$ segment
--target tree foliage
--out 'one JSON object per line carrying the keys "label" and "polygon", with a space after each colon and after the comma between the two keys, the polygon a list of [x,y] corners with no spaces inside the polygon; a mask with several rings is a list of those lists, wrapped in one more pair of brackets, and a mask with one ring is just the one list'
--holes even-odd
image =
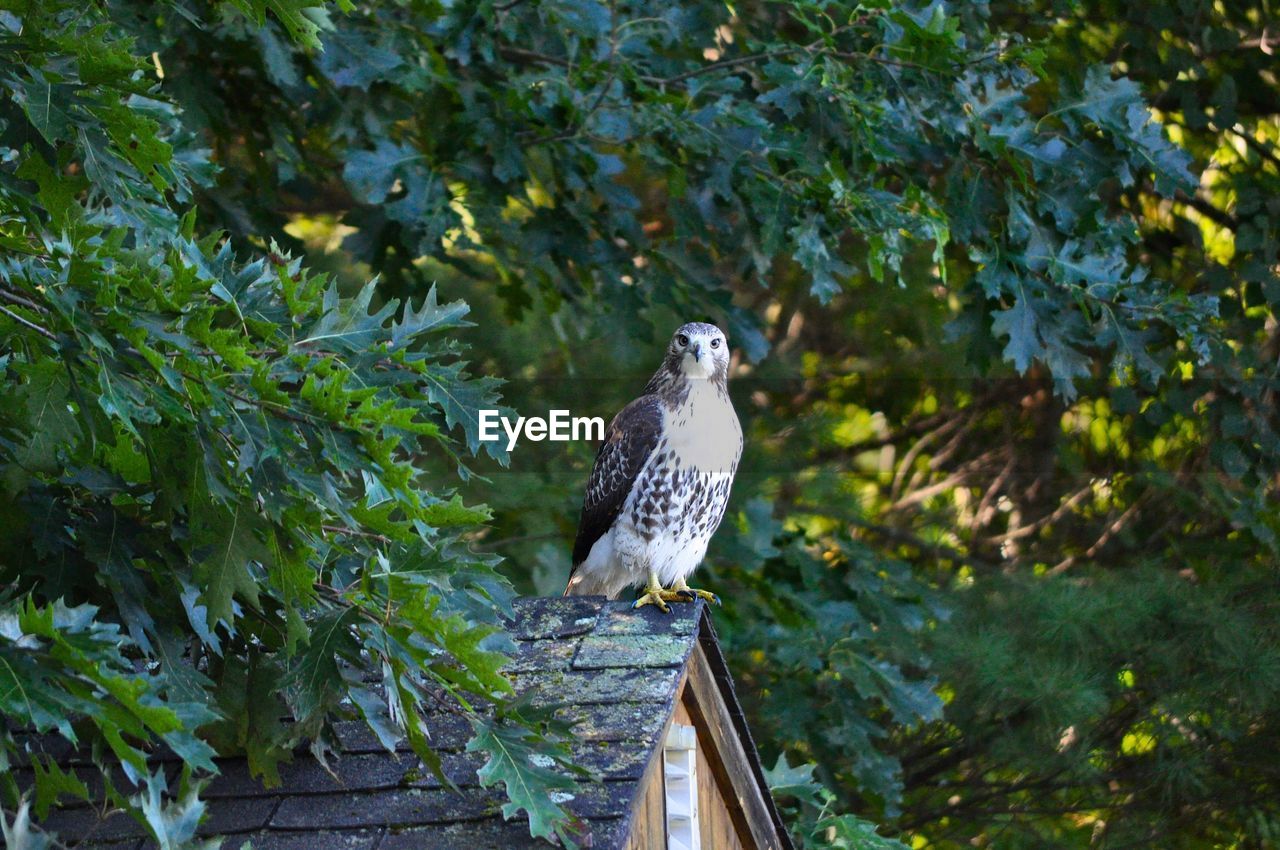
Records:
{"label": "tree foliage", "polygon": [[[484,506],[465,503],[447,477],[424,480],[420,458],[443,456],[463,474],[478,444],[475,409],[496,403],[495,379],[471,377],[451,331],[464,324],[465,304],[440,302],[434,289],[405,305],[379,297],[372,281],[350,296],[274,247],[243,263],[219,232],[199,236],[195,211],[179,214],[215,164],[138,57],[138,45],[97,7],[42,3],[5,11],[6,169],[0,176],[5,393],[0,433],[5,462],[0,706],[7,721],[0,758],[7,767],[25,746],[14,730],[54,731],[94,749],[113,801],[135,813],[164,847],[189,841],[202,809],[185,794],[164,803],[164,775],[149,773],[144,752],[162,741],[193,771],[212,772],[212,754],[244,751],[255,774],[277,783],[277,764],[304,741],[323,760],[332,717],[345,709],[363,717],[389,748],[403,735],[435,770],[425,710],[446,704],[473,717],[477,749],[502,757],[505,722],[488,719],[471,705],[509,696],[495,618],[508,610],[509,585],[457,541],[460,533],[489,517]],[[541,781],[516,800],[542,836],[562,831],[566,820]],[[37,816],[61,793],[88,794],[47,757],[28,753],[37,774]],[[314,41],[316,8],[291,10],[270,6],[303,45]],[[498,777],[523,786],[536,767],[525,758]],[[5,793],[16,807],[20,788],[6,770]],[[111,765],[140,791],[129,796]]]}
{"label": "tree foliage", "polygon": [[[1274,766],[1280,648],[1275,629],[1277,299],[1275,228],[1280,136],[1266,4],[1055,2],[1008,4],[518,0],[506,3],[122,3],[69,5],[3,3],[0,129],[0,329],[4,342],[4,567],[13,622],[53,622],[128,684],[139,708],[68,666],[55,634],[5,627],[6,645],[54,695],[105,691],[148,737],[188,748],[193,771],[212,750],[247,749],[265,776],[302,736],[317,741],[345,698],[387,737],[398,727],[430,758],[415,719],[425,694],[503,698],[488,624],[513,588],[559,592],[590,446],[520,446],[511,461],[477,437],[475,410],[499,401],[533,414],[557,406],[607,416],[635,393],[674,324],[707,315],[725,326],[738,353],[733,392],[748,430],[747,455],[705,579],[728,599],[718,624],[768,760],[805,846],[876,846],[860,814],[933,846],[1213,846],[1265,844],[1280,830]],[[517,725],[476,729],[496,782],[543,733]],[[512,797],[543,833],[557,828],[553,811]],[[352,671],[382,669],[385,705]],[[83,709],[98,735],[118,721]],[[19,704],[5,715],[49,729]],[[257,721],[291,711],[299,725]]]}

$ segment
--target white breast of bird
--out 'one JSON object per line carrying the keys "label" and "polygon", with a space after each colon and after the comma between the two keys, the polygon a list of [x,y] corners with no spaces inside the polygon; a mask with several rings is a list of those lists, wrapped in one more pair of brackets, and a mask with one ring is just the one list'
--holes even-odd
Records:
{"label": "white breast of bird", "polygon": [[719,391],[709,380],[693,380],[687,397],[680,406],[666,412],[668,443],[683,467],[706,473],[731,474],[735,469],[742,450],[742,432],[735,412],[727,395]]}

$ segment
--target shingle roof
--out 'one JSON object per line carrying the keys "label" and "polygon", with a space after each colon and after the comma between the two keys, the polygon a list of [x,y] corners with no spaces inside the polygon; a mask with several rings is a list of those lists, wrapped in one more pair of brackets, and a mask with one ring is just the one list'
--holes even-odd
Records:
{"label": "shingle roof", "polygon": [[[588,823],[594,848],[620,847],[626,837],[630,810],[673,704],[682,669],[697,641],[702,640],[739,732],[762,784],[758,762],[702,603],[674,606],[670,615],[596,597],[518,599],[509,629],[518,646],[508,671],[517,690],[575,726],[574,760],[602,775],[604,782],[580,781],[565,806]],[[443,770],[462,792],[446,789],[404,745],[389,754],[361,721],[337,723],[339,751],[330,761],[333,776],[307,753],[280,767],[281,786],[267,789],[251,776],[243,757],[220,760],[220,774],[206,787],[207,815],[200,833],[227,836],[221,845],[229,850],[251,840],[255,850],[423,850],[465,847],[471,850],[548,846],[529,837],[524,818],[503,822],[501,791],[480,789],[476,774],[483,756],[463,752],[472,730],[464,717],[443,713],[427,718],[434,746],[443,754]],[[124,813],[100,821],[94,808],[83,805],[52,812],[43,825],[67,839],[88,835],[95,845],[131,850],[147,846],[142,828]],[[52,754],[91,780],[94,770],[59,738],[33,736],[27,744]],[[30,784],[29,770],[19,783]],[[176,775],[176,760],[167,767]]]}

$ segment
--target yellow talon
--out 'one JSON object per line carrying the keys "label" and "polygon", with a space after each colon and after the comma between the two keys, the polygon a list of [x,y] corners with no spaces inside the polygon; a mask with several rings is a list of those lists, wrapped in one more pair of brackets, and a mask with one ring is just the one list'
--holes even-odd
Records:
{"label": "yellow talon", "polygon": [[691,588],[683,579],[676,581],[670,589],[663,589],[658,581],[656,574],[650,573],[648,582],[643,593],[633,604],[632,609],[638,609],[646,605],[654,605],[666,614],[671,612],[666,602],[692,602],[697,598],[701,598],[715,604],[720,605],[720,599],[711,591]]}
{"label": "yellow talon", "polygon": [[633,609],[637,609],[645,605],[654,605],[667,614],[670,610],[666,603],[671,602],[687,603],[692,601],[699,595],[717,601],[715,595],[708,592],[690,589],[676,590],[669,590],[657,587],[653,588],[646,588],[645,593],[633,603]]}
{"label": "yellow talon", "polygon": [[658,588],[646,588],[646,592],[634,602],[632,608],[637,609],[650,604],[654,605],[665,613],[670,613],[670,609],[667,605],[664,599],[668,592]]}
{"label": "yellow talon", "polygon": [[666,614],[671,612],[665,601],[671,599],[667,591],[663,590],[655,572],[650,570],[644,594],[634,602],[632,608],[637,609],[649,604],[655,605]]}
{"label": "yellow talon", "polygon": [[670,592],[681,596],[680,601],[691,601],[695,598],[701,598],[711,603],[718,605],[722,604],[718,596],[713,592],[705,590],[691,588],[682,578],[673,584]]}

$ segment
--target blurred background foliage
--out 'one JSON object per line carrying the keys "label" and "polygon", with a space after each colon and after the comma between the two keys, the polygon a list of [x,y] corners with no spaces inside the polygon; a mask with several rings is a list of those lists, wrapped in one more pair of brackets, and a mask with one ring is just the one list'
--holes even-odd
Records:
{"label": "blurred background foliage", "polygon": [[[217,167],[190,189],[202,232],[224,232],[240,256],[291,251],[353,293],[376,274],[378,298],[466,300],[476,327],[461,331],[475,373],[502,378],[502,402],[525,416],[559,408],[607,418],[639,390],[676,324],[705,317],[722,325],[736,351],[731,387],[748,440],[731,507],[698,581],[726,599],[715,617],[762,751],[805,846],[880,846],[859,815],[913,847],[1267,847],[1280,840],[1280,697],[1276,394],[1280,368],[1276,231],[1280,201],[1280,89],[1273,52],[1280,44],[1269,2],[749,3],[548,0],[467,3],[385,0],[342,10],[289,0],[267,3],[106,3],[100,5],[181,116],[183,162]],[[492,519],[464,536],[473,556],[503,556],[499,569],[519,592],[560,593],[592,445],[524,442],[504,461],[430,452],[417,459],[425,487],[463,475],[468,501],[488,504]],[[445,423],[460,441],[475,437],[466,399]]]}

